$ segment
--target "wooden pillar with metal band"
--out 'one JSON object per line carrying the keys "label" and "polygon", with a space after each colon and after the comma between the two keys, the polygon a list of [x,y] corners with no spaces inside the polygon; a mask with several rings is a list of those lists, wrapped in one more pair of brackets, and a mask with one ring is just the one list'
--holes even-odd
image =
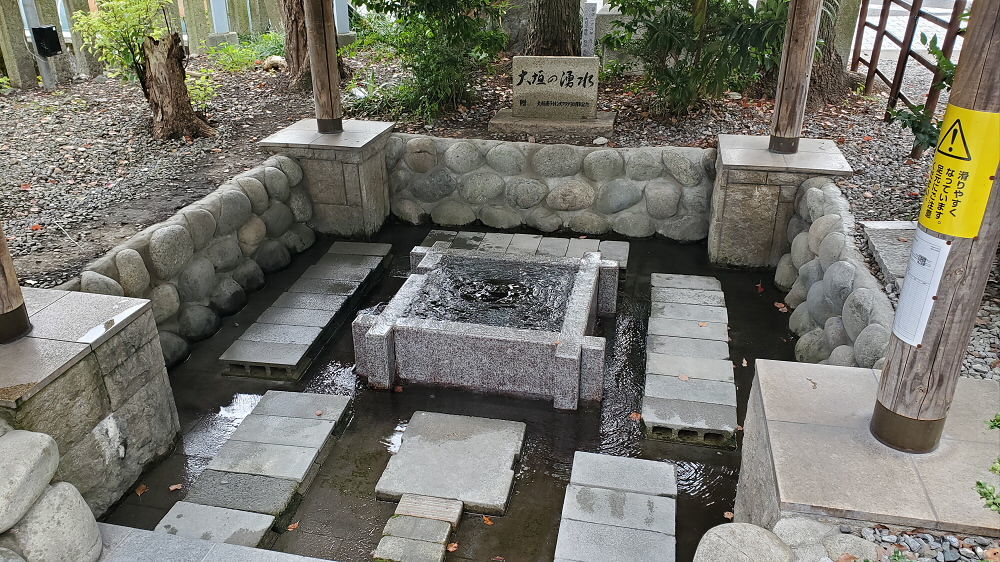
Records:
{"label": "wooden pillar with metal band", "polygon": [[788,7],[788,19],[781,58],[769,146],[772,152],[791,154],[797,152],[805,111],[814,52],[818,35],[820,16],[823,0],[791,0]]}
{"label": "wooden pillar with metal band", "polygon": [[331,0],[304,0],[304,10],[311,75],[318,131],[322,133],[338,133],[343,131],[340,92],[340,77],[337,56],[337,34],[334,16],[334,7]]}
{"label": "wooden pillar with metal band", "polygon": [[26,307],[16,273],[13,266],[13,262],[7,247],[6,238],[0,226],[0,344],[8,343],[26,334],[31,328]]}
{"label": "wooden pillar with metal band", "polygon": [[905,280],[902,289],[870,426],[873,436],[890,447],[914,453],[930,452],[938,446],[988,278],[1000,241],[1000,38],[1000,2],[978,2],[974,4],[930,173]]}

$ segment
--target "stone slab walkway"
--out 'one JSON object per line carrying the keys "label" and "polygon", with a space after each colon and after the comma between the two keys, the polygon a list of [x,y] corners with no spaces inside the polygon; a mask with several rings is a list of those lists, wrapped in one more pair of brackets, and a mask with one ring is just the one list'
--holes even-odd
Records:
{"label": "stone slab walkway", "polygon": [[226,366],[226,374],[285,380],[297,380],[308,367],[321,345],[343,321],[356,301],[356,295],[368,288],[384,267],[386,257],[391,249],[390,244],[338,241],[333,244],[328,253],[307,270],[267,309],[257,319],[219,358]]}
{"label": "stone slab walkway", "polygon": [[646,379],[642,407],[642,418],[648,437],[727,447],[735,447],[736,409],[736,395],[733,366],[729,359],[728,317],[720,281],[711,277],[653,273],[651,277],[651,313],[647,337]]}
{"label": "stone slab walkway", "polygon": [[102,523],[98,523],[104,548],[98,562],[159,562],[163,561],[208,562],[232,561],[249,562],[320,562],[321,559],[301,556],[196,538],[144,530]]}
{"label": "stone slab walkway", "polygon": [[601,252],[602,258],[618,262],[620,269],[626,269],[628,264],[629,242],[592,239],[588,238],[565,238],[549,237],[533,234],[485,233],[432,230],[419,246],[443,249],[476,249],[484,251],[563,257],[581,257],[586,252]]}
{"label": "stone slab walkway", "polygon": [[581,452],[576,452],[563,506],[555,554],[556,561],[593,562],[652,560],[672,562],[676,559],[675,523],[676,519],[676,468],[669,463]]}
{"label": "stone slab walkway", "polygon": [[886,283],[893,283],[897,291],[901,290],[903,280],[908,266],[912,242],[916,234],[916,221],[867,221],[860,223],[869,247]]}
{"label": "stone slab walkway", "polygon": [[442,562],[445,557],[447,544],[452,532],[458,525],[464,507],[461,501],[408,494],[404,494],[401,498],[394,515],[389,520],[384,528],[382,537],[373,554],[374,560],[397,562]]}

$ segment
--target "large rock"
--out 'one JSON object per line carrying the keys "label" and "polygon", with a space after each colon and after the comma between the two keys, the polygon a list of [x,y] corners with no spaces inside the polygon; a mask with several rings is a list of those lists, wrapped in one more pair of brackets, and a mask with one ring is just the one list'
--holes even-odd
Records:
{"label": "large rock", "polygon": [[178,328],[181,336],[192,341],[199,341],[207,338],[214,334],[218,329],[220,325],[220,320],[218,315],[209,307],[197,304],[183,304],[178,315]]}
{"label": "large rock", "polygon": [[268,166],[264,168],[264,184],[270,197],[281,202],[287,201],[290,195],[290,183],[287,176],[279,168]]}
{"label": "large rock", "polygon": [[824,269],[828,268],[834,263],[840,260],[844,254],[844,250],[847,244],[847,238],[845,234],[841,232],[830,232],[823,240],[820,244],[818,254],[821,264]]}
{"label": "large rock", "polygon": [[791,254],[785,254],[780,258],[776,267],[776,271],[774,281],[776,287],[783,292],[788,292],[798,277],[798,272],[793,263],[792,264]]}
{"label": "large rock", "polygon": [[570,145],[561,144],[559,145],[546,145],[540,148],[533,156],[532,163],[536,172],[543,177],[558,177],[574,175],[580,170],[582,158],[578,148]]}
{"label": "large rock", "polygon": [[840,532],[837,528],[829,524],[823,523],[807,517],[784,517],[773,526],[772,530],[777,537],[789,547],[794,548],[821,541],[823,537],[833,532]]}
{"label": "large rock", "polygon": [[217,270],[224,271],[230,270],[241,262],[243,255],[236,235],[231,234],[215,239],[204,251],[204,255],[213,265]]}
{"label": "large rock", "polygon": [[395,135],[391,135],[386,144],[386,158],[387,168],[391,170],[398,162],[403,153],[405,141],[400,137]]}
{"label": "large rock", "polygon": [[90,508],[74,486],[66,482],[59,482],[47,488],[23,518],[6,533],[0,537],[0,545],[19,552],[28,561],[57,561],[94,562],[99,558],[103,547],[99,528]]}
{"label": "large rock", "polygon": [[851,345],[852,341],[844,327],[841,316],[835,316],[828,319],[823,326],[828,347],[833,349],[843,345]]}
{"label": "large rock", "polygon": [[182,302],[202,302],[206,300],[214,288],[215,280],[215,268],[211,261],[204,257],[197,257],[192,259],[180,275],[177,282],[177,288]]}
{"label": "large rock", "polygon": [[220,314],[224,316],[232,315],[240,310],[246,305],[247,299],[243,287],[230,277],[224,275],[220,275],[217,281],[215,288],[210,296],[210,305]]}
{"label": "large rock", "polygon": [[445,165],[456,173],[463,174],[476,169],[482,166],[484,162],[484,157],[473,143],[466,141],[457,141],[447,148],[444,154],[444,161]]}
{"label": "large rock", "polygon": [[660,179],[652,181],[647,184],[645,189],[646,205],[647,211],[652,218],[659,219],[664,219],[674,216],[677,212],[678,204],[681,198],[681,186],[675,182],[667,179]]}
{"label": "large rock", "polygon": [[821,189],[811,188],[806,191],[804,198],[805,204],[805,213],[801,216],[808,217],[811,222],[814,222],[823,216],[826,204],[826,197]]}
{"label": "large rock", "polygon": [[595,206],[595,210],[601,213],[608,214],[613,214],[631,207],[640,201],[643,193],[641,184],[632,180],[622,179],[617,179],[605,183],[600,189]]}
{"label": "large rock", "polygon": [[623,213],[616,216],[612,222],[612,229],[617,233],[630,238],[642,238],[652,236],[655,232],[655,226],[646,214],[635,212],[633,213]]}
{"label": "large rock", "polygon": [[499,143],[487,152],[486,157],[487,164],[499,173],[510,176],[519,174],[525,169],[526,163],[526,158],[523,152],[516,145],[509,143]]}
{"label": "large rock", "polygon": [[663,162],[666,167],[678,182],[685,186],[694,186],[701,182],[704,173],[704,169],[701,165],[699,153],[699,162],[694,162],[685,154],[683,149],[675,148],[665,148],[662,153],[662,158]]}
{"label": "large rock", "polygon": [[266,232],[268,237],[274,238],[281,237],[295,221],[294,215],[289,207],[283,203],[278,201],[274,201],[269,208],[261,217],[266,227]]}
{"label": "large rock", "polygon": [[861,331],[856,338],[854,344],[854,353],[855,359],[860,367],[869,368],[873,367],[876,362],[885,356],[891,333],[887,328],[879,324],[870,324]]}
{"label": "large rock", "polygon": [[221,209],[217,224],[216,235],[228,234],[235,231],[240,227],[248,220],[252,213],[252,206],[248,197],[242,191],[232,190],[228,190],[220,194],[221,204]]}
{"label": "large rock", "polygon": [[[828,557],[832,560],[839,560],[852,559],[861,561],[868,560],[879,560],[882,553],[880,547],[874,543],[852,534],[840,533],[835,533],[825,537],[823,544]],[[855,557],[851,558],[844,557],[845,554]]]}
{"label": "large rock", "polygon": [[794,562],[792,550],[773,533],[763,528],[747,523],[727,523],[709,529],[701,538],[692,562],[750,561],[759,562]]}
{"label": "large rock", "polygon": [[444,226],[463,226],[471,223],[476,220],[476,214],[472,207],[459,201],[449,200],[442,202],[433,208],[431,212],[432,221],[436,224]]}
{"label": "large rock", "polygon": [[119,283],[124,291],[124,295],[130,297],[142,297],[150,285],[150,276],[142,257],[135,249],[127,248],[118,252],[115,256],[115,263],[119,273]]}
{"label": "large rock", "polygon": [[411,183],[411,189],[414,195],[419,199],[426,202],[435,202],[449,195],[454,192],[458,184],[454,176],[444,167],[439,167],[429,173],[421,176]]}
{"label": "large rock", "polygon": [[537,207],[528,213],[525,219],[525,224],[543,232],[553,232],[561,228],[563,224],[563,220],[560,215],[544,207]]}
{"label": "large rock", "polygon": [[824,283],[814,283],[810,288],[807,294],[807,299],[805,305],[808,309],[811,316],[818,326],[824,326],[828,318],[839,315],[841,310],[835,307],[834,303],[830,296],[826,291]]}
{"label": "large rock", "polygon": [[245,291],[254,291],[262,287],[265,283],[265,277],[263,271],[256,261],[252,259],[247,259],[240,265],[230,272],[231,277],[244,288]]}
{"label": "large rock", "polygon": [[180,304],[180,300],[178,292],[176,288],[173,284],[167,283],[154,287],[150,294],[155,322],[160,323],[174,315],[178,311]]}
{"label": "large rock", "polygon": [[869,324],[878,323],[885,327],[891,327],[894,315],[891,303],[883,293],[867,288],[859,288],[852,292],[845,301],[842,316],[845,329],[852,340],[856,340],[858,336]]}
{"label": "large rock", "polygon": [[265,273],[270,273],[287,267],[291,261],[291,257],[287,248],[280,242],[276,240],[266,240],[258,247],[257,251],[253,254],[253,258]]}
{"label": "large rock", "polygon": [[789,318],[789,329],[796,334],[801,336],[819,327],[812,318],[808,311],[808,307],[800,307],[794,309]]}
{"label": "large rock", "polygon": [[47,434],[20,430],[11,430],[0,436],[0,477],[0,533],[7,531],[26,515],[31,507],[46,489],[58,466],[60,458],[58,447],[54,439]]}
{"label": "large rock", "polygon": [[657,232],[666,237],[675,240],[685,242],[702,240],[706,238],[709,230],[708,217],[704,216],[686,215],[680,215],[671,217],[661,222]]}
{"label": "large rock", "polygon": [[151,236],[148,248],[153,272],[161,279],[172,279],[192,257],[194,250],[192,238],[186,229],[179,225],[168,225],[156,230]]}
{"label": "large rock", "polygon": [[267,228],[263,220],[256,215],[252,215],[248,221],[238,230],[238,242],[244,254],[252,254],[265,238],[267,233]]}
{"label": "large rock", "polygon": [[857,367],[854,349],[849,345],[841,345],[834,348],[831,352],[827,360],[827,364],[836,366],[853,367]]}
{"label": "large rock", "polygon": [[828,358],[831,351],[827,346],[824,332],[822,328],[815,328],[800,337],[795,346],[794,352],[796,361],[807,363],[818,363]]}
{"label": "large rock", "polygon": [[393,198],[391,205],[391,211],[394,216],[407,223],[415,225],[420,225],[427,221],[429,217],[429,213],[418,203],[411,199],[401,198]]}
{"label": "large rock", "polygon": [[432,138],[421,137],[423,138],[413,138],[407,141],[404,151],[403,160],[410,169],[418,173],[424,173],[428,172],[437,165],[437,148]]}
{"label": "large rock", "polygon": [[499,205],[488,205],[481,208],[479,212],[479,218],[484,224],[493,228],[502,229],[513,228],[521,224],[521,219],[519,214],[507,207]]}
{"label": "large rock", "polygon": [[839,315],[847,298],[853,289],[856,269],[855,265],[847,261],[837,261],[830,266],[825,272],[823,276],[823,284],[825,293],[832,303],[832,307]]}
{"label": "large rock", "polygon": [[295,224],[278,239],[291,253],[296,254],[303,252],[315,243],[315,233],[307,225],[300,223]]}
{"label": "large rock", "polygon": [[549,192],[549,190],[546,184],[538,180],[520,177],[514,177],[506,180],[506,199],[509,204],[514,207],[524,209],[528,209],[537,206],[545,199]]}
{"label": "large rock", "polygon": [[595,198],[595,192],[593,187],[589,184],[583,181],[574,179],[569,179],[559,183],[551,190],[546,198],[546,203],[551,209],[562,211],[568,211],[581,210],[590,207]]}
{"label": "large rock", "polygon": [[289,185],[293,186],[299,183],[303,178],[303,171],[297,162],[289,156],[279,154],[270,157],[265,163],[276,167],[282,171],[287,177]]}
{"label": "large rock", "polygon": [[312,201],[305,189],[301,188],[291,189],[288,205],[293,214],[294,220],[301,223],[309,221],[313,215],[313,208]]}
{"label": "large rock", "polygon": [[583,162],[583,170],[585,175],[596,182],[604,182],[621,176],[624,170],[624,161],[619,151],[612,149],[604,149],[591,152],[584,157]]}
{"label": "large rock", "polygon": [[0,562],[25,562],[24,558],[12,550],[8,549],[9,548],[0,547]]}
{"label": "large rock", "polygon": [[816,254],[809,249],[809,236],[808,232],[802,232],[795,237],[791,244],[791,249],[792,263],[796,268],[800,268],[806,263],[814,259]]}
{"label": "large rock", "polygon": [[793,214],[789,221],[786,231],[786,236],[789,244],[793,241],[798,234],[803,232],[807,232],[809,227],[809,223],[797,214]]}
{"label": "large rock", "polygon": [[165,365],[169,368],[179,364],[187,358],[190,353],[190,346],[185,339],[171,332],[163,331],[159,331],[159,337],[161,350],[164,358]]}
{"label": "large rock", "polygon": [[660,157],[656,152],[648,149],[638,149],[632,151],[629,155],[625,167],[626,174],[631,180],[644,181],[651,180],[658,177],[662,174],[663,168]]}
{"label": "large rock", "polygon": [[832,232],[843,232],[843,222],[840,215],[834,214],[832,215],[826,215],[814,220],[809,230],[808,247],[813,254],[817,254],[821,243],[826,236]]}
{"label": "large rock", "polygon": [[247,196],[251,203],[252,212],[256,214],[260,214],[267,210],[270,204],[270,200],[266,189],[262,182],[252,177],[241,177],[235,179],[236,182]]}
{"label": "large rock", "polygon": [[123,296],[124,292],[123,288],[118,282],[111,278],[94,271],[82,271],[80,279],[82,292],[116,296]]}
{"label": "large rock", "polygon": [[704,181],[694,186],[684,187],[681,192],[681,200],[680,205],[683,211],[687,214],[708,214],[711,206],[711,200],[712,184],[706,181]]}
{"label": "large rock", "polygon": [[464,199],[468,202],[475,205],[480,205],[500,196],[504,193],[504,180],[497,174],[493,172],[473,172],[462,177],[459,186],[459,192]]}
{"label": "large rock", "polygon": [[405,168],[401,167],[391,172],[389,178],[390,190],[393,195],[399,194],[409,188],[413,178],[413,173]]}
{"label": "large rock", "polygon": [[203,248],[214,238],[217,228],[217,220],[215,215],[207,209],[190,207],[182,211],[182,215],[186,224],[193,243],[194,249],[199,250]]}
{"label": "large rock", "polygon": [[572,216],[566,225],[575,232],[586,234],[592,234],[596,235],[606,233],[610,228],[610,222],[603,216],[589,211],[585,211]]}

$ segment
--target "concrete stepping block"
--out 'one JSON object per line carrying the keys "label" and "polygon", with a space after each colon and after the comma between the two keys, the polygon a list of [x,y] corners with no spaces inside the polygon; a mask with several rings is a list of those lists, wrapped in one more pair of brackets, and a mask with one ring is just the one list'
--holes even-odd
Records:
{"label": "concrete stepping block", "polygon": [[280,416],[330,421],[337,425],[351,401],[351,397],[339,395],[295,392],[271,390],[264,394],[252,411],[252,415],[261,415]]}
{"label": "concrete stepping block", "polygon": [[433,519],[403,515],[394,515],[387,523],[383,531],[383,535],[444,544],[446,543],[451,532],[452,528],[449,522]]}
{"label": "concrete stepping block", "polygon": [[452,240],[450,248],[472,250],[478,249],[486,233],[474,232],[461,232]]}
{"label": "concrete stepping block", "polygon": [[666,318],[650,318],[647,328],[647,333],[651,335],[686,337],[729,342],[728,324],[713,322],[701,322],[693,320],[686,320]]}
{"label": "concrete stepping block", "polygon": [[288,288],[286,292],[293,293],[308,293],[326,295],[335,295],[350,296],[354,294],[359,286],[359,282],[328,279],[310,279],[300,278]]}
{"label": "concrete stepping block", "polygon": [[324,446],[334,430],[335,422],[315,418],[311,419],[304,418],[253,414],[252,412],[239,425],[234,433],[230,436],[230,440],[287,445],[320,449]]}
{"label": "concrete stepping block", "polygon": [[652,374],[670,376],[686,376],[692,379],[702,379],[727,382],[731,384],[735,383],[733,363],[727,360],[707,359],[653,353],[647,353],[646,370],[647,377]]}
{"label": "concrete stepping block", "polygon": [[144,530],[125,527],[103,523],[98,523],[101,532],[104,548],[101,554],[100,562],[151,562],[174,561],[249,562],[322,562],[321,559],[312,558],[232,544],[219,543]]}
{"label": "concrete stepping block", "polygon": [[720,341],[668,336],[648,335],[647,340],[647,351],[654,353],[711,359],[729,359],[729,347],[728,342]]}
{"label": "concrete stepping block", "polygon": [[241,371],[248,371],[254,367],[258,367],[270,374],[271,369],[275,369],[275,376],[279,378],[287,378],[304,369],[311,360],[306,356],[311,346],[304,344],[286,344],[252,341],[236,340],[220,357],[220,361],[227,364],[230,374],[242,374]]}
{"label": "concrete stepping block", "polygon": [[296,326],[260,323],[253,323],[238,339],[244,341],[283,344],[305,345],[310,346],[321,335],[322,329],[310,326]]}
{"label": "concrete stepping block", "polygon": [[668,288],[659,287],[652,287],[651,292],[652,301],[656,302],[689,304],[693,304],[709,306],[725,306],[724,294],[720,291],[696,289]]}
{"label": "concrete stepping block", "polygon": [[620,269],[626,269],[628,264],[629,250],[630,246],[628,242],[605,240],[600,242],[599,249],[602,255],[602,259],[608,259],[618,262]]}
{"label": "concrete stepping block", "polygon": [[693,304],[659,303],[654,302],[651,307],[651,317],[668,318],[686,320],[723,323],[728,323],[728,314],[726,308],[722,307],[697,305]]}
{"label": "concrete stepping block", "polygon": [[509,233],[486,233],[483,238],[478,249],[482,251],[490,251],[504,253],[512,240],[514,235]]}
{"label": "concrete stepping block", "polygon": [[604,488],[597,488],[571,484],[567,487],[562,510],[562,519],[579,521],[658,532],[668,535],[675,535],[676,499],[671,497],[654,496]]}
{"label": "concrete stepping block", "polygon": [[274,522],[273,516],[256,513],[196,504],[185,501],[176,502],[159,523],[153,531],[215,542],[255,547],[261,543]]}
{"label": "concrete stepping block", "polygon": [[604,488],[632,492],[649,496],[676,497],[677,493],[676,467],[670,463],[641,459],[576,451],[569,480],[571,484],[590,487]]}
{"label": "concrete stepping block", "polygon": [[391,250],[391,244],[385,243],[373,243],[342,241],[336,241],[331,247],[328,253],[337,254],[363,255],[372,256],[386,256]]}
{"label": "concrete stepping block", "polygon": [[566,238],[543,237],[536,252],[537,255],[542,255],[558,257],[564,257],[567,253],[570,240]]}
{"label": "concrete stepping block", "polygon": [[415,494],[403,494],[400,498],[394,515],[442,521],[446,523],[453,529],[457,528],[464,508],[463,502],[456,500],[432,497]]}
{"label": "concrete stepping block", "polygon": [[403,435],[400,449],[390,460],[376,486],[376,495],[379,499],[394,500],[405,494],[413,494],[458,500],[464,503],[466,509],[479,513],[501,515],[505,512],[514,476],[513,466],[520,454],[526,428],[525,423],[512,421],[418,411],[414,413]]}
{"label": "concrete stepping block", "polygon": [[690,378],[683,380],[674,376],[653,375],[647,374],[645,384],[644,395],[650,397],[691,401],[736,406],[736,389],[734,384],[729,382]]}
{"label": "concrete stepping block", "polygon": [[583,562],[607,562],[672,561],[676,559],[676,540],[674,536],[656,532],[563,519],[560,523],[555,554],[555,558]]}
{"label": "concrete stepping block", "polygon": [[320,258],[315,265],[334,266],[340,266],[373,270],[379,267],[385,259],[383,256],[371,256],[351,254],[332,254],[328,253]]}
{"label": "concrete stepping block", "polygon": [[319,452],[317,448],[292,446],[229,440],[222,448],[219,453],[206,468],[219,471],[252,474],[287,479],[299,482],[304,480]]}
{"label": "concrete stepping block", "polygon": [[583,254],[587,252],[598,252],[600,241],[596,239],[584,238],[572,238],[569,242],[566,254],[566,257],[577,258],[582,258]]}
{"label": "concrete stepping block", "polygon": [[277,517],[291,510],[294,506],[295,495],[299,488],[299,483],[293,480],[250,474],[205,470],[198,477],[187,494],[185,501],[198,504],[271,515]]}
{"label": "concrete stepping block", "polygon": [[321,279],[354,282],[362,282],[371,274],[371,270],[366,268],[361,268],[338,265],[314,265],[307,268],[300,277],[300,279]]}
{"label": "concrete stepping block", "polygon": [[379,561],[402,562],[444,562],[446,548],[444,544],[391,536],[383,536],[373,554],[373,558]]}
{"label": "concrete stepping block", "polygon": [[272,306],[265,310],[257,319],[257,323],[324,328],[332,322],[338,311],[322,310],[315,310],[296,308],[288,308]]}
{"label": "concrete stepping block", "polygon": [[737,424],[737,411],[735,406],[644,396],[642,403],[642,418],[648,437],[667,440],[688,441],[714,446],[731,448],[735,446],[735,428]]}
{"label": "concrete stepping block", "polygon": [[542,235],[522,234],[515,234],[507,248],[506,253],[531,255],[535,254],[542,239]]}
{"label": "concrete stepping block", "polygon": [[271,307],[292,308],[314,310],[320,310],[338,312],[343,306],[348,299],[348,295],[332,295],[309,293],[288,293],[286,292],[278,297]]}
{"label": "concrete stepping block", "polygon": [[435,229],[430,231],[420,244],[420,246],[429,247],[433,246],[435,242],[443,241],[451,243],[459,233],[457,231],[439,230]]}
{"label": "concrete stepping block", "polygon": [[677,274],[651,273],[651,284],[653,287],[674,288],[707,290],[718,291],[722,290],[721,282],[717,278],[706,276],[683,275]]}

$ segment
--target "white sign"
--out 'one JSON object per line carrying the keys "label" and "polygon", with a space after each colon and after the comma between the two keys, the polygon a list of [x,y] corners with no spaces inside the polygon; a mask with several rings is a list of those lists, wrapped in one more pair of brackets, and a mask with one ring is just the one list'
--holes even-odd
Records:
{"label": "white sign", "polygon": [[893,333],[901,340],[913,346],[921,344],[939,285],[950,248],[946,241],[935,237],[918,228],[911,250],[910,258],[894,320]]}
{"label": "white sign", "polygon": [[584,118],[595,119],[597,108],[599,59],[595,57],[531,56],[514,56],[513,61],[513,99],[512,112],[515,117],[531,117],[553,119]]}
{"label": "white sign", "polygon": [[596,21],[597,5],[595,2],[588,2],[584,1],[582,5],[582,15],[581,56],[593,56],[595,52]]}

